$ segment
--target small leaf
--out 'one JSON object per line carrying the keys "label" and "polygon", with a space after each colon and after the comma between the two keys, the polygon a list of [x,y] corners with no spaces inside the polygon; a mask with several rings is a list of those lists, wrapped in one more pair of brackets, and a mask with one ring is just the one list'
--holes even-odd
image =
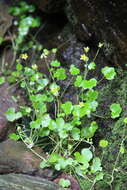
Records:
{"label": "small leaf", "polygon": [[98,91],[91,89],[89,90],[85,93],[81,94],[81,98],[84,100],[91,102],[96,100],[98,97]]}
{"label": "small leaf", "polygon": [[103,75],[104,75],[107,80],[113,80],[116,74],[115,69],[113,67],[109,67],[107,66],[105,67],[101,70]]}
{"label": "small leaf", "polygon": [[70,70],[71,75],[77,75],[81,72],[80,71],[75,65],[71,65]]}
{"label": "small leaf", "polygon": [[81,86],[85,89],[91,89],[97,85],[97,80],[94,78],[93,78],[89,80],[83,80]]}
{"label": "small leaf", "polygon": [[41,119],[41,123],[42,127],[48,127],[51,120],[51,118],[49,114],[47,114],[43,115],[43,117]]}
{"label": "small leaf", "polygon": [[16,67],[17,71],[21,71],[23,68],[24,67],[20,64],[17,64]]}
{"label": "small leaf", "polygon": [[106,140],[100,140],[99,142],[99,146],[103,148],[107,147],[108,145],[108,141]]}
{"label": "small leaf", "polygon": [[9,122],[10,120],[11,122],[16,120],[22,117],[22,113],[20,112],[15,113],[15,108],[11,107],[13,108],[9,108],[5,114]]}
{"label": "small leaf", "polygon": [[96,66],[95,62],[90,62],[92,63],[88,64],[88,69],[90,70],[94,70]]}
{"label": "small leaf", "polygon": [[100,172],[101,173],[97,174],[95,179],[97,180],[95,181],[99,181],[103,179],[104,175],[104,173]]}
{"label": "small leaf", "polygon": [[48,161],[42,161],[40,164],[40,168],[42,168],[42,169],[50,166],[49,165],[47,162]]}
{"label": "small leaf", "polygon": [[66,102],[65,103],[61,105],[61,107],[65,113],[67,115],[71,114],[73,108],[72,103],[73,102],[68,101]]}
{"label": "small leaf", "polygon": [[39,129],[41,124],[40,121],[41,120],[37,120],[35,121],[31,121],[30,124],[30,128],[33,129]]}
{"label": "small leaf", "polygon": [[122,145],[120,148],[120,153],[123,154],[125,153],[125,147]]}
{"label": "small leaf", "polygon": [[50,86],[51,93],[55,96],[58,96],[59,94],[60,87],[55,83],[52,83]]}
{"label": "small leaf", "polygon": [[74,83],[75,87],[81,87],[82,80],[82,76],[80,75],[76,77],[76,81]]}
{"label": "small leaf", "polygon": [[15,133],[11,133],[9,136],[10,139],[15,140],[16,140],[16,141],[20,139],[20,136]]}
{"label": "small leaf", "polygon": [[0,77],[0,85],[4,83],[5,81],[5,77]]}
{"label": "small leaf", "polygon": [[94,173],[98,171],[102,171],[101,162],[100,158],[97,157],[96,156],[93,160],[91,168],[91,172]]}
{"label": "small leaf", "polygon": [[123,122],[126,124],[127,124],[127,117],[125,117]]}
{"label": "small leaf", "polygon": [[122,111],[122,109],[120,105],[121,104],[117,104],[115,103],[110,106],[111,114],[111,118],[114,118],[112,119],[119,117]]}
{"label": "small leaf", "polygon": [[82,148],[81,154],[85,156],[85,159],[89,162],[92,158],[93,157],[92,152],[88,149],[90,148],[84,148],[83,150]]}
{"label": "small leaf", "polygon": [[69,187],[71,185],[70,180],[62,178],[61,178],[59,182],[60,183],[58,184],[64,188]]}
{"label": "small leaf", "polygon": [[80,129],[75,127],[76,128],[73,128],[72,132],[71,130],[72,138],[75,140],[79,140],[80,138]]}
{"label": "small leaf", "polygon": [[93,137],[95,133],[98,128],[98,126],[96,122],[94,121],[93,121],[90,126],[91,127],[88,127],[82,128],[81,132],[81,136],[87,138],[88,139]]}
{"label": "small leaf", "polygon": [[55,70],[53,74],[54,78],[57,78],[57,80],[65,80],[67,76],[66,75],[66,70],[64,68],[60,68],[56,70],[56,72]]}
{"label": "small leaf", "polygon": [[54,67],[59,67],[60,66],[60,62],[58,60],[55,60],[51,61],[50,65]]}

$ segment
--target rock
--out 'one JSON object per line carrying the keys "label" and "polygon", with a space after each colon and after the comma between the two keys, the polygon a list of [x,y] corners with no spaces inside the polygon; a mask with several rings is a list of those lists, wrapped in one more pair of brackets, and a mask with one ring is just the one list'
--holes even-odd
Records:
{"label": "rock", "polygon": [[4,83],[4,84],[0,86],[0,140],[3,140],[5,137],[7,133],[7,132],[11,125],[10,124],[7,120],[5,116],[5,112],[7,111],[9,107],[14,107],[16,110],[17,108],[18,107],[16,102],[13,100],[12,96],[14,96],[14,91],[13,93],[14,87],[13,89],[9,89],[9,85],[8,83]]}
{"label": "rock", "polygon": [[37,0],[39,1],[34,0],[30,0],[31,2],[36,4],[39,9],[47,13],[52,13],[61,12],[61,11],[63,8],[65,4],[65,0]]}
{"label": "rock", "polygon": [[42,179],[38,177],[34,177],[25,175],[17,174],[10,174],[8,175],[1,175],[0,178],[0,190],[22,190],[20,189],[27,190],[63,190],[65,189],[61,188],[56,184],[52,182],[50,182],[44,179]]}
{"label": "rock", "polygon": [[[127,30],[126,26],[127,22],[127,2],[122,0],[103,1],[99,0],[98,1],[94,0],[71,0],[71,5],[72,5],[75,16],[77,18],[78,24],[82,30],[82,34],[80,30],[78,37],[83,41],[87,41],[89,36],[90,38],[94,36],[94,40],[93,43],[96,44],[100,41],[105,43],[104,44],[106,53],[106,56],[116,64],[123,65],[125,65],[127,61]],[[84,37],[83,35],[84,32]]]}
{"label": "rock", "polygon": [[[53,174],[52,170],[48,169],[40,169],[39,165],[42,160],[26,147],[26,146],[23,142],[19,142],[12,140],[7,140],[1,143],[0,144],[0,174],[6,174],[14,172],[15,173],[21,173],[26,174],[39,176],[45,178],[51,179],[54,174]],[[40,155],[43,157],[47,157],[41,152],[43,151],[39,148],[36,148],[35,151]]]}
{"label": "rock", "polygon": [[0,4],[0,37],[4,37],[4,35],[10,26],[11,26],[13,17],[10,15],[9,16],[8,9],[9,7],[7,5],[4,1],[1,1]]}

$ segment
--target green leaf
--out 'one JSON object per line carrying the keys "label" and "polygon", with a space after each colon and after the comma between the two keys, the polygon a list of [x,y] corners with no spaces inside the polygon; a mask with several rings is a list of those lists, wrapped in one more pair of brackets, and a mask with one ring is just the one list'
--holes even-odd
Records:
{"label": "green leaf", "polygon": [[57,118],[56,121],[57,126],[58,130],[62,130],[60,129],[64,128],[65,122],[63,118]]}
{"label": "green leaf", "polygon": [[120,148],[120,153],[123,154],[125,153],[125,147],[122,145]]}
{"label": "green leaf", "polygon": [[123,121],[126,125],[127,123],[127,117],[125,117]]}
{"label": "green leaf", "polygon": [[24,67],[20,64],[17,64],[16,67],[17,71],[21,71],[23,68]]}
{"label": "green leaf", "polygon": [[0,77],[0,85],[4,83],[5,81],[5,77]]}
{"label": "green leaf", "polygon": [[57,125],[55,121],[53,120],[51,120],[48,127],[50,130],[55,130],[57,127]]}
{"label": "green leaf", "polygon": [[57,78],[57,80],[65,80],[67,76],[66,75],[66,70],[64,68],[60,68],[56,70],[56,72],[55,70],[53,74],[54,78]]}
{"label": "green leaf", "polygon": [[40,168],[43,168],[41,169],[51,166],[46,162],[48,161],[42,161],[40,164]]}
{"label": "green leaf", "polygon": [[60,132],[59,130],[59,135],[61,139],[64,139],[68,137],[68,134],[66,130],[61,130]]}
{"label": "green leaf", "polygon": [[59,67],[60,66],[60,62],[58,60],[55,60],[51,61],[50,65],[54,67]]}
{"label": "green leaf", "polygon": [[46,128],[40,128],[39,133],[38,131],[38,136],[42,137],[49,136],[50,132],[50,130],[49,129],[45,127]]}
{"label": "green leaf", "polygon": [[26,106],[20,106],[20,110],[22,114],[23,115],[27,115],[27,116],[31,113],[32,109],[30,107]]}
{"label": "green leaf", "polygon": [[115,103],[111,105],[110,108],[111,114],[111,118],[114,118],[112,119],[119,117],[122,111],[122,109],[120,105],[121,104],[117,104]]}
{"label": "green leaf", "polygon": [[51,118],[49,114],[45,114],[41,119],[41,123],[42,127],[48,127],[51,120]]}
{"label": "green leaf", "polygon": [[73,139],[76,140],[80,140],[80,129],[75,127],[75,128],[72,129],[71,134]]}
{"label": "green leaf", "polygon": [[109,67],[108,66],[104,67],[101,71],[102,71],[102,73],[107,80],[113,80],[116,74],[115,69],[113,67]]}
{"label": "green leaf", "polygon": [[66,115],[72,114],[71,113],[73,108],[72,103],[73,102],[68,101],[66,102],[65,103],[61,105],[61,107]]}
{"label": "green leaf", "polygon": [[60,160],[61,156],[60,155],[56,153],[52,153],[49,158],[48,161],[49,163],[53,163],[52,164],[57,162],[59,158]]}
{"label": "green leaf", "polygon": [[88,69],[90,70],[94,70],[96,66],[95,62],[90,62],[92,63],[88,64]]}
{"label": "green leaf", "polygon": [[73,75],[77,75],[81,72],[80,71],[75,65],[71,65],[70,70],[69,70],[72,76]]}
{"label": "green leaf", "polygon": [[59,94],[60,87],[55,83],[52,83],[50,86],[51,93],[55,96],[58,96]]}
{"label": "green leaf", "polygon": [[93,121],[90,126],[91,127],[88,127],[82,128],[81,132],[81,136],[87,138],[88,139],[93,137],[95,133],[98,128],[98,126],[96,122],[94,121]]}
{"label": "green leaf", "polygon": [[76,81],[74,82],[74,86],[77,87],[81,87],[82,80],[82,76],[80,75],[76,77]]}
{"label": "green leaf", "polygon": [[99,142],[99,146],[103,148],[107,147],[108,145],[108,141],[106,140],[100,140]]}
{"label": "green leaf", "polygon": [[91,101],[89,102],[95,101],[98,97],[98,91],[91,89],[92,90],[88,90],[87,93],[86,93],[83,95],[82,96],[83,99],[87,101]]}
{"label": "green leaf", "polygon": [[93,160],[91,168],[91,172],[94,173],[98,171],[102,171],[101,162],[100,158],[99,157],[95,157]]}
{"label": "green leaf", "polygon": [[59,185],[64,188],[69,187],[71,185],[70,180],[62,178],[61,178],[59,182]]}
{"label": "green leaf", "polygon": [[65,169],[67,166],[68,165],[66,161],[62,156],[61,159],[60,157],[57,161],[57,165],[56,163],[55,167],[58,171],[62,169]]}
{"label": "green leaf", "polygon": [[74,155],[77,162],[83,164],[84,169],[87,169],[89,166],[89,164],[87,160],[85,155],[83,154],[78,153],[80,152],[75,152]]}
{"label": "green leaf", "polygon": [[89,162],[92,158],[93,157],[92,153],[89,148],[84,148],[83,150],[82,148],[81,154],[85,156],[85,159]]}
{"label": "green leaf", "polygon": [[96,178],[96,181],[99,181],[103,179],[104,175],[103,171],[102,173],[101,171],[98,175],[97,173],[95,180]]}
{"label": "green leaf", "polygon": [[41,124],[40,120],[35,120],[37,121],[31,121],[30,124],[30,128],[33,129],[39,129]]}
{"label": "green leaf", "polygon": [[9,108],[5,114],[7,119],[9,120],[7,121],[11,121],[11,122],[16,120],[22,117],[22,113],[20,112],[15,113],[15,108],[11,107],[12,108]]}
{"label": "green leaf", "polygon": [[10,139],[15,140],[16,140],[16,141],[20,139],[20,136],[15,133],[11,133],[9,136]]}
{"label": "green leaf", "polygon": [[97,85],[97,80],[93,78],[89,80],[83,80],[81,86],[85,89],[91,89]]}

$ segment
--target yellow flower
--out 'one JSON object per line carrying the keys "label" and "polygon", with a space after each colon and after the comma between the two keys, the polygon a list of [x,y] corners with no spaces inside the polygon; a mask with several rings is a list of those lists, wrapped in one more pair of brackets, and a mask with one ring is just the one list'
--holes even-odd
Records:
{"label": "yellow flower", "polygon": [[34,70],[37,70],[38,68],[36,64],[33,64],[32,67]]}
{"label": "yellow flower", "polygon": [[87,54],[88,53],[90,49],[89,47],[85,47],[84,50]]}
{"label": "yellow flower", "polygon": [[99,43],[98,47],[101,48],[102,48],[102,47],[104,44],[100,42]]}
{"label": "yellow flower", "polygon": [[84,54],[82,55],[81,56],[80,60],[84,60],[82,61],[86,62],[90,59]]}
{"label": "yellow flower", "polygon": [[85,106],[84,105],[84,102],[80,102],[79,105],[81,107]]}
{"label": "yellow flower", "polygon": [[27,53],[23,53],[25,54],[21,54],[20,57],[25,60],[29,57],[28,56]]}

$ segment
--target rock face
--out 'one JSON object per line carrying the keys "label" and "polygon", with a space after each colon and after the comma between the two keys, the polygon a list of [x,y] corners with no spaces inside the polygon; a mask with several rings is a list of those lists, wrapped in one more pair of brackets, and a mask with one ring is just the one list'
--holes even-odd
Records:
{"label": "rock face", "polygon": [[64,190],[64,189],[59,187],[59,186],[52,182],[47,181],[47,180],[36,177],[26,176],[28,175],[14,174],[11,174],[7,175],[1,175],[0,178],[0,190],[22,190],[20,189],[27,190]]}
{"label": "rock face", "polygon": [[19,142],[11,140],[8,140],[1,143],[0,144],[0,174],[4,174],[13,172],[20,173],[32,173],[38,168],[39,168],[40,159],[36,156],[30,151],[27,149],[25,145],[21,142]]}
{"label": "rock face", "polygon": [[[78,22],[78,24],[82,29],[82,33],[79,33],[78,37],[82,40],[87,41],[88,37],[96,39],[97,40],[92,42],[95,43],[100,41],[104,43],[106,53],[110,58],[111,59],[113,58],[115,63],[121,65],[125,65],[125,64],[127,60],[127,26],[126,28],[127,22],[127,2],[122,0],[108,0],[110,1],[102,0],[97,0],[99,1],[93,0],[71,0],[71,5],[72,3],[73,10]],[[84,40],[83,37],[83,32],[84,34]],[[86,38],[87,35],[87,40]]]}
{"label": "rock face", "polygon": [[15,100],[12,99],[12,97],[14,94],[12,91],[12,89],[9,89],[9,87],[8,83],[4,83],[1,87],[0,85],[0,140],[4,140],[2,139],[6,136],[7,132],[11,125],[10,125],[5,116],[5,112],[7,111],[9,107],[15,107],[13,108],[17,109],[17,103],[13,101]]}
{"label": "rock face", "polygon": [[13,17],[10,15],[9,16],[8,9],[9,7],[4,3],[6,2],[2,1],[0,3],[0,37],[3,37],[9,27],[11,26]]}
{"label": "rock face", "polygon": [[31,2],[36,4],[38,7],[40,9],[45,12],[49,13],[53,13],[60,12],[63,8],[65,4],[65,0],[30,0]]}
{"label": "rock face", "polygon": [[[40,169],[39,165],[41,161],[41,159],[33,153],[25,146],[23,142],[19,142],[11,140],[7,140],[1,143],[0,144],[0,174],[17,173],[22,173],[26,174],[39,176],[45,178],[52,179],[54,176],[53,171],[50,169]],[[36,152],[43,157],[46,155],[42,154],[42,150],[38,148],[39,149],[35,149]]]}

